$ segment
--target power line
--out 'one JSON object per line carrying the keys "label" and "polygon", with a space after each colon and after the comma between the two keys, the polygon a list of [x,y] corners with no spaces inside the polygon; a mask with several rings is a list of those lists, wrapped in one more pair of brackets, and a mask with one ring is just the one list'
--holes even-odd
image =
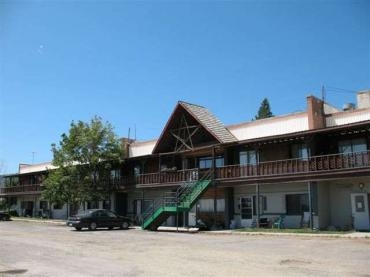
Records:
{"label": "power line", "polygon": [[329,86],[325,86],[326,90],[327,91],[339,93],[341,93],[356,94],[357,92],[357,91],[346,89],[340,88]]}

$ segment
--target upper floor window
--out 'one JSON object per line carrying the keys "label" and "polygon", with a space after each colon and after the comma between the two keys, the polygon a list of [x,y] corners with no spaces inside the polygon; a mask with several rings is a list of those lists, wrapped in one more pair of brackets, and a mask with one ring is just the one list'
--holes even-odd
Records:
{"label": "upper floor window", "polygon": [[292,158],[297,159],[307,160],[310,156],[310,150],[307,146],[306,144],[293,144],[291,147]]}
{"label": "upper floor window", "polygon": [[339,153],[345,154],[357,152],[362,152],[367,151],[367,148],[366,139],[362,138],[357,138],[359,139],[355,139],[343,140],[338,142],[338,149]]}
{"label": "upper floor window", "polygon": [[256,150],[248,150],[246,151],[241,151],[240,154],[240,164],[243,165],[256,165],[258,160],[258,154]]}
{"label": "upper floor window", "polygon": [[140,165],[136,165],[134,168],[134,175],[136,176],[141,174],[141,169]]}
{"label": "upper floor window", "polygon": [[[212,166],[212,157],[202,157],[204,158],[199,158],[199,167],[200,169],[204,169],[211,168]],[[220,167],[224,166],[224,158],[222,156],[219,156],[215,157],[215,165],[216,167]]]}
{"label": "upper floor window", "polygon": [[119,169],[115,169],[110,171],[110,175],[111,179],[121,178],[120,177],[120,171]]}

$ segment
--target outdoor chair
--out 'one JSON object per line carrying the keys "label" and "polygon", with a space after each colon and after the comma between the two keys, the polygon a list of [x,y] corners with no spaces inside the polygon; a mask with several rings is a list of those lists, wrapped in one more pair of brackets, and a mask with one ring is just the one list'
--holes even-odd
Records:
{"label": "outdoor chair", "polygon": [[304,212],[302,216],[301,223],[301,227],[306,228],[308,228],[310,225],[310,212]]}
{"label": "outdoor chair", "polygon": [[282,215],[278,217],[276,221],[272,224],[272,228],[276,228],[280,229],[285,228],[284,223],[285,215]]}

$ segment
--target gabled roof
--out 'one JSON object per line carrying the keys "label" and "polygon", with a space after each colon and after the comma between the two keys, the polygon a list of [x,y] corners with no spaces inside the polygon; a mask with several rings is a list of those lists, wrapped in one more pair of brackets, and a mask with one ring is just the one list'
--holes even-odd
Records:
{"label": "gabled roof", "polygon": [[[179,101],[170,117],[165,126],[153,150],[153,153],[159,153],[165,150],[167,151],[170,149],[164,149],[172,147],[173,142],[175,139],[171,133],[178,126],[182,119],[182,116],[186,115],[185,116],[191,119],[192,123],[195,123],[200,126],[204,135],[202,139],[208,138],[208,143],[225,143],[234,142],[238,140],[232,135],[230,131],[226,129],[222,122],[207,109],[205,107],[181,101]],[[191,126],[194,128],[194,125]]]}
{"label": "gabled roof", "polygon": [[199,123],[205,127],[220,143],[225,143],[237,141],[237,139],[232,135],[230,131],[228,131],[221,121],[212,113],[205,107],[181,101],[179,101],[180,106],[181,105],[199,121]]}

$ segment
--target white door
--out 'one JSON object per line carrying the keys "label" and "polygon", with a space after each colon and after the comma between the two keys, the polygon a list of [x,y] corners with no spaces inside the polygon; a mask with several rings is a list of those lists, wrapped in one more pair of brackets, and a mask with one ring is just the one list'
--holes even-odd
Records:
{"label": "white door", "polygon": [[369,211],[368,202],[368,198],[366,193],[353,193],[352,195],[351,193],[351,198],[352,212],[354,228],[357,230],[369,230],[370,228]]}
{"label": "white door", "polygon": [[251,197],[241,197],[240,200],[240,207],[241,219],[241,223],[242,227],[250,227],[252,226],[253,218],[252,220],[253,214],[253,198]]}

